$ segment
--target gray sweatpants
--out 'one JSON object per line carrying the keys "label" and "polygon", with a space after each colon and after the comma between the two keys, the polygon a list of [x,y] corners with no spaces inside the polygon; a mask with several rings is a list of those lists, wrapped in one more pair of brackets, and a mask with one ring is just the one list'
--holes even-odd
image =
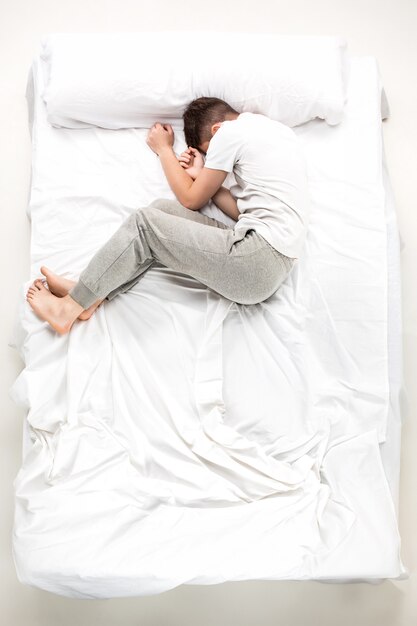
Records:
{"label": "gray sweatpants", "polygon": [[127,218],[119,228],[91,259],[80,275],[77,283],[69,290],[69,295],[86,310],[98,300],[110,299],[132,287],[146,270],[156,261],[181,273],[187,274],[228,299],[241,304],[254,304],[264,301],[278,289],[292,268],[295,259],[286,256],[275,249],[253,229],[232,227],[199,212],[188,209],[176,200],[168,199],[157,199],[148,206],[139,208]]}

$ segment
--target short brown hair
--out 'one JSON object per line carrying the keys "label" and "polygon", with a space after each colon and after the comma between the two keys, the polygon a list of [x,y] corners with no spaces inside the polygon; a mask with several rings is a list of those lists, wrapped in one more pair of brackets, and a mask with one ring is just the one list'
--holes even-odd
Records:
{"label": "short brown hair", "polygon": [[185,140],[188,147],[193,147],[197,148],[202,143],[206,141],[210,141],[212,137],[210,131],[212,125],[219,122],[223,122],[228,114],[235,114],[239,115],[239,112],[232,108],[228,103],[221,99],[214,97],[199,97],[189,103],[183,114]]}

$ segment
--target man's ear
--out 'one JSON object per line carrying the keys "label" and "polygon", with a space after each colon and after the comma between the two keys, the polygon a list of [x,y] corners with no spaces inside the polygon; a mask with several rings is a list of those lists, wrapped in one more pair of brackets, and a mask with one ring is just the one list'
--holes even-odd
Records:
{"label": "man's ear", "polygon": [[214,135],[221,126],[222,124],[222,122],[218,122],[211,126],[212,135]]}

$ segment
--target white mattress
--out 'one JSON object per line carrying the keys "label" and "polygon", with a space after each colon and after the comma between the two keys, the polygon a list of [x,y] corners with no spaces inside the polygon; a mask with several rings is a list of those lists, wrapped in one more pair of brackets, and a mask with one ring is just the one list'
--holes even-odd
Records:
{"label": "white mattress", "polygon": [[[16,477],[13,552],[19,581],[62,595],[99,598],[156,594],[182,584],[213,584],[231,580],[275,579],[350,582],[408,578],[409,570],[402,564],[397,520],[400,456],[402,372],[399,241],[394,202],[385,163],[381,119],[389,114],[375,57],[352,57],[346,119],[335,128],[318,119],[295,128],[307,151],[313,212],[305,253],[281,289],[269,301],[251,306],[233,304],[191,278],[155,263],[132,289],[99,308],[89,322],[77,322],[69,335],[59,336],[35,315],[24,296],[42,264],[75,279],[94,253],[132,211],[158,197],[174,197],[140,130],[54,129],[45,120],[42,67],[36,58],[29,74],[27,95],[33,146],[31,192],[27,212],[32,224],[31,277],[22,287],[14,336],[9,343],[18,349],[26,365],[10,391],[16,402],[27,408],[22,466]],[[202,212],[230,221],[211,203]],[[174,148],[178,154],[186,144],[178,134]]]}

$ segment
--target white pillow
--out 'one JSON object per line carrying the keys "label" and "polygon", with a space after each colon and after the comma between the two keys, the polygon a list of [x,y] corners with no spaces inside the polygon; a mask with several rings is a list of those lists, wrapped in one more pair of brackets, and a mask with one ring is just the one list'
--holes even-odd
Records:
{"label": "white pillow", "polygon": [[293,127],[318,117],[333,126],[341,122],[347,95],[349,65],[346,40],[338,36],[279,35],[271,33],[204,31],[150,31],[130,33],[49,34],[42,39],[41,59],[47,79],[43,97],[46,104],[48,121],[55,127],[82,128],[97,126],[109,129],[148,128],[158,121],[172,124],[177,129],[183,129],[182,115],[189,101],[201,96],[214,96],[226,101],[239,112],[247,111],[262,113],[287,125]]}

